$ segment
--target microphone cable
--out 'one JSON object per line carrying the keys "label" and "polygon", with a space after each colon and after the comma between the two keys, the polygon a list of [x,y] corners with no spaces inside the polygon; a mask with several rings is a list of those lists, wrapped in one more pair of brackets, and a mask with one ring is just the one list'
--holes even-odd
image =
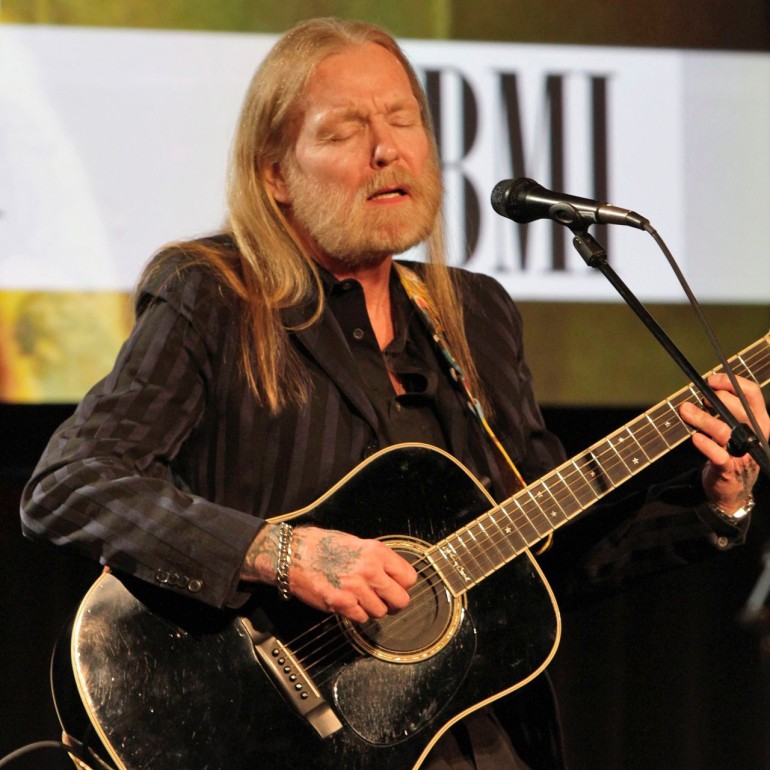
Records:
{"label": "microphone cable", "polygon": [[717,358],[730,381],[737,397],[741,403],[765,455],[770,463],[770,444],[760,428],[754,412],[749,406],[747,400],[727,359],[712,327],[706,317],[700,304],[694,295],[685,277],[667,245],[648,221],[643,228],[653,239],[661,250],[678,280]]}

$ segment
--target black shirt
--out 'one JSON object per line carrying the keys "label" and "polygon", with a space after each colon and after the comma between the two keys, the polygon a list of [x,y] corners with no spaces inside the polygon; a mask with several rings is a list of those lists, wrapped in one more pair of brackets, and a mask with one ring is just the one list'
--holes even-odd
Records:
{"label": "black shirt", "polygon": [[[446,378],[421,319],[393,270],[391,274],[391,296],[394,337],[384,350],[380,349],[368,316],[363,289],[358,281],[351,279],[339,281],[324,271],[323,278],[327,291],[328,306],[340,326],[355,361],[363,389],[369,396],[378,416],[380,424],[378,439],[380,446],[409,442],[419,442],[447,449],[447,442],[437,406],[436,395]],[[389,375],[390,370],[406,392],[397,395]]]}

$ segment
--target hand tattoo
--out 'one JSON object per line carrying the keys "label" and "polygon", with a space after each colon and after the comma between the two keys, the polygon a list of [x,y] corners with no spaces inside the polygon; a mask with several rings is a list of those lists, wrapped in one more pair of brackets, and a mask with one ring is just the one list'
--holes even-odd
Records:
{"label": "hand tattoo", "polygon": [[356,549],[337,544],[334,535],[327,535],[320,540],[313,556],[311,567],[323,574],[329,583],[336,588],[341,588],[340,578],[349,571],[353,564],[360,557],[361,548]]}
{"label": "hand tattoo", "polygon": [[259,569],[257,566],[257,561],[260,557],[265,556],[267,560],[267,567],[273,571],[277,570],[278,562],[278,552],[279,530],[278,526],[266,526],[252,542],[247,552],[244,563],[244,572],[255,577],[259,575]]}

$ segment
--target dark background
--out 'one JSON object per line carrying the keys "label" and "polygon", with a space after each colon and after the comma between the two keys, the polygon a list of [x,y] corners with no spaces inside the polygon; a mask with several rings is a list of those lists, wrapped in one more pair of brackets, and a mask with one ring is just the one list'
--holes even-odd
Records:
{"label": "dark background", "polygon": [[[561,703],[567,750],[572,770],[760,770],[770,768],[766,728],[770,714],[768,651],[763,657],[763,629],[745,629],[735,620],[761,573],[763,548],[770,540],[767,492],[760,494],[748,544],[700,565],[654,577],[629,592],[564,615],[564,637],[550,669]],[[370,0],[169,0],[160,4],[124,0],[2,0],[0,21],[10,22],[278,33],[302,17],[331,14],[360,17],[385,24],[399,37],[438,38],[759,51],[770,51],[770,0],[653,0],[643,3],[632,0],[487,0]],[[48,660],[57,636],[99,570],[96,566],[20,537],[17,503],[22,487],[53,429],[71,412],[72,406],[0,406],[0,757],[23,744],[59,737],[48,681]],[[552,354],[555,316],[559,330],[571,330],[589,315],[594,348],[613,351],[612,384],[623,393],[623,371],[635,374],[636,349],[645,357],[654,347],[644,331],[620,330],[621,309],[579,306],[554,312],[551,306],[523,307],[529,325],[534,368],[550,357],[563,369],[564,355]],[[563,407],[547,409],[547,419],[572,454],[610,432],[644,409]],[[737,343],[743,346],[766,330],[767,308],[725,308],[725,327],[744,325],[753,330]],[[645,472],[636,482],[645,484],[694,460],[686,448]],[[40,753],[12,767],[45,770],[72,769],[71,762],[50,753]],[[684,333],[692,323],[685,308],[673,308],[670,326]],[[539,377],[548,385],[549,369]],[[586,351],[571,345],[578,356]]]}
{"label": "dark background", "polygon": [[[571,770],[658,770],[680,768],[688,770],[757,770],[770,767],[765,731],[770,713],[767,663],[763,661],[761,629],[746,630],[735,620],[761,573],[763,547],[770,534],[767,518],[767,496],[763,490],[748,544],[707,562],[646,580],[631,591],[564,614],[564,634],[556,658],[550,668],[559,696]],[[0,756],[34,741],[58,739],[59,729],[49,687],[49,659],[55,641],[86,589],[100,572],[96,566],[42,544],[25,541],[19,533],[18,504],[21,489],[53,429],[72,411],[73,406],[32,406],[0,405],[3,438],[0,453]],[[642,410],[546,409],[547,420],[573,454],[611,432]],[[693,451],[684,446],[629,483],[642,485],[694,461]],[[71,762],[49,750],[15,762],[13,768],[71,769]]]}

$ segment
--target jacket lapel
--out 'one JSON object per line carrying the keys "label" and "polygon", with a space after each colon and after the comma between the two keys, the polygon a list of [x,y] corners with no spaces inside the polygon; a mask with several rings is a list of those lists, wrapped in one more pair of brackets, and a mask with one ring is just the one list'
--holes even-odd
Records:
{"label": "jacket lapel", "polygon": [[[346,340],[337,322],[328,310],[324,310],[322,317],[317,323],[291,332],[292,339],[311,357],[362,416],[377,432],[379,423],[376,413],[359,380],[355,363]],[[296,308],[285,311],[283,315],[285,323],[291,328],[301,327],[308,317],[307,309]]]}

